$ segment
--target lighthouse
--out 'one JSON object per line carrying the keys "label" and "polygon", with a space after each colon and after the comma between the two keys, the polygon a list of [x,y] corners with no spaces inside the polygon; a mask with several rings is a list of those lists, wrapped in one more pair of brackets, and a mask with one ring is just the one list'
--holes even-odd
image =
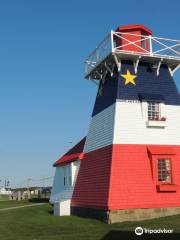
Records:
{"label": "lighthouse", "polygon": [[[152,31],[143,25],[128,25],[119,27],[115,31],[111,31],[89,56],[85,63],[85,78],[97,85],[97,93],[87,136],[66,154],[55,162],[56,172],[52,193],[51,202],[56,200],[63,203],[69,214],[88,217],[94,217],[109,223],[136,220],[148,219],[180,213],[180,95],[172,76],[180,68],[180,41],[167,38],[153,36]],[[57,191],[62,170],[69,167],[69,178],[71,182],[69,188],[70,194],[64,198],[67,189],[61,188]],[[77,165],[76,171],[72,169]]]}

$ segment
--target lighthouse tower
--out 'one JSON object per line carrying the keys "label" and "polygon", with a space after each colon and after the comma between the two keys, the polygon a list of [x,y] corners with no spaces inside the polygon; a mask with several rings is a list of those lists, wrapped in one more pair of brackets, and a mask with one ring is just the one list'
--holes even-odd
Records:
{"label": "lighthouse tower", "polygon": [[180,66],[180,41],[164,38],[154,37],[151,30],[142,25],[129,25],[120,27],[107,36],[90,55],[86,61],[86,67],[85,78],[97,84],[97,94],[92,114],[92,118],[83,151],[83,155],[73,190],[71,201],[71,214],[100,218],[108,222],[113,222],[151,218],[170,215],[180,213],[180,95],[173,79],[173,75]]}

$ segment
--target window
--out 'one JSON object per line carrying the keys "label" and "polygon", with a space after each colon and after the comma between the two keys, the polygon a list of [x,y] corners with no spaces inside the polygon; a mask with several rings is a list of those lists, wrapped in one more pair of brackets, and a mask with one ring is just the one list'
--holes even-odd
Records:
{"label": "window", "polygon": [[148,102],[148,120],[159,120],[160,118],[160,104],[158,103],[152,102]]}
{"label": "window", "polygon": [[68,179],[68,183],[69,187],[72,186],[72,179],[71,168],[71,164],[68,168],[67,175]]}
{"label": "window", "polygon": [[171,183],[171,163],[170,159],[158,159],[158,181],[162,183]]}
{"label": "window", "polygon": [[69,165],[63,166],[63,184],[65,188],[71,187],[72,185],[72,176],[71,169],[71,165],[67,164]]}
{"label": "window", "polygon": [[142,35],[141,38],[141,47],[145,49],[146,49],[146,40],[144,35]]}

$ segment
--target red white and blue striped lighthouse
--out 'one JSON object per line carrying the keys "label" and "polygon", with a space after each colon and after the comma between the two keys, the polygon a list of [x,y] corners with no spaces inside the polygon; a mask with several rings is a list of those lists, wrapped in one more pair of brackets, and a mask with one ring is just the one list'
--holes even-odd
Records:
{"label": "red white and blue striped lighthouse", "polygon": [[[73,159],[72,155],[73,149],[55,163],[56,168],[62,167],[76,160],[80,161],[75,179],[71,186],[71,193],[69,199],[71,214],[100,218],[108,222],[112,222],[143,219],[169,215],[180,213],[180,95],[173,79],[173,75],[180,66],[180,41],[170,39],[154,37],[151,30],[142,25],[130,25],[119,27],[104,39],[86,60],[86,69],[85,78],[94,82],[99,86],[92,114],[92,118],[87,136],[83,141],[83,149]],[[57,180],[53,185],[57,185]]]}

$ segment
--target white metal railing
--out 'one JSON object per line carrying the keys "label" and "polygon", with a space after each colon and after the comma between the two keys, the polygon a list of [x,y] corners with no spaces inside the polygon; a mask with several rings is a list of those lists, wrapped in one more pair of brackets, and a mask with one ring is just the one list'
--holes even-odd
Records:
{"label": "white metal railing", "polygon": [[94,68],[106,57],[112,52],[111,35],[112,34],[108,34],[95,49],[88,57],[85,62],[85,73],[88,74]]}
{"label": "white metal railing", "polygon": [[[85,75],[89,74],[93,69],[111,53],[119,53],[135,55],[144,56],[154,57],[162,59],[174,59],[180,61],[180,41],[172,39],[164,38],[142,35],[134,34],[130,33],[118,32],[111,31],[105,38],[88,57],[85,62]],[[132,46],[137,49],[133,51],[127,50],[128,49],[126,48],[130,46],[131,48]],[[139,38],[136,40],[130,40],[130,36],[135,36]],[[148,48],[143,48],[143,44],[142,43],[144,40],[148,46]],[[117,41],[121,41],[124,43],[123,44],[116,46]]]}

